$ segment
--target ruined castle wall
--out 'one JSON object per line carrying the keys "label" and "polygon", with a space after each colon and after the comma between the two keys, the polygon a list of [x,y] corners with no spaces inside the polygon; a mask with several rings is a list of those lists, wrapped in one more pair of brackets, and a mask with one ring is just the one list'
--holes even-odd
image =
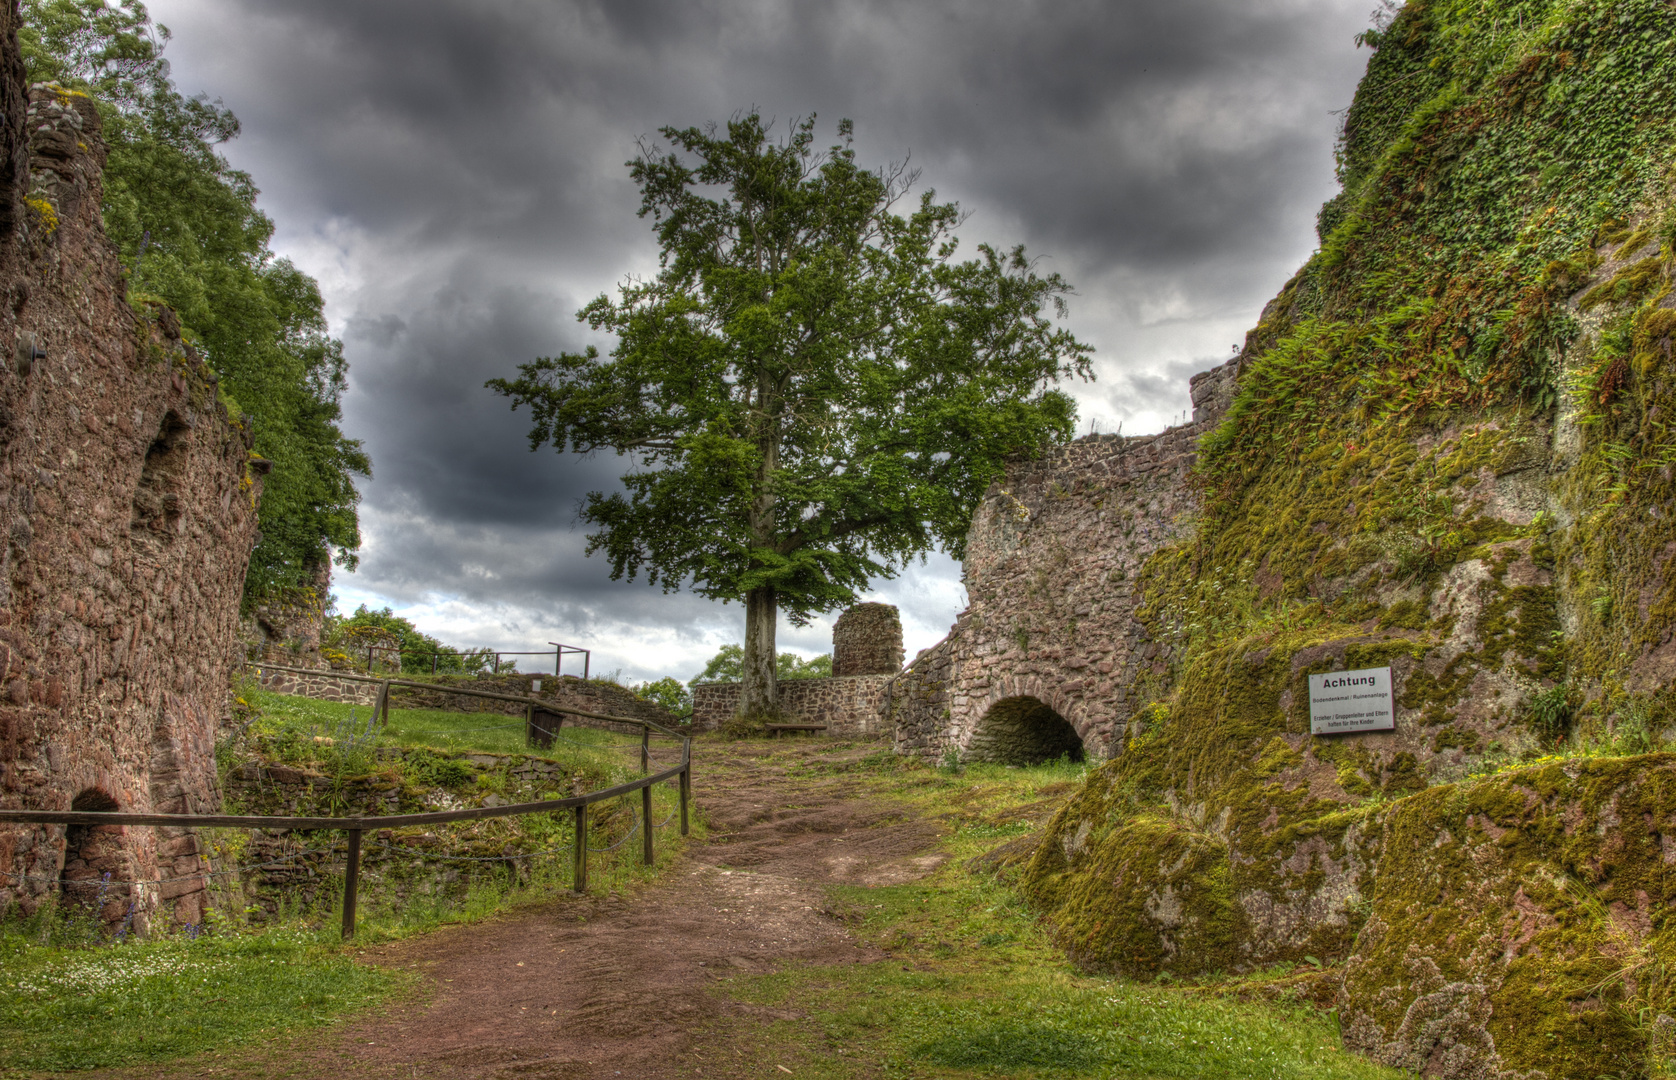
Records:
{"label": "ruined castle wall", "polygon": [[1192,379],[1193,421],[1153,436],[1096,435],[1077,440],[1035,461],[1018,463],[988,491],[970,530],[964,576],[970,602],[945,640],[917,656],[895,686],[892,718],[898,752],[933,759],[967,749],[992,706],[1006,699],[1035,698],[1068,720],[1094,756],[1111,754],[1135,705],[1128,690],[1151,669],[1163,675],[1169,647],[1153,643],[1133,614],[1140,601],[1133,579],[1151,553],[1184,537],[1192,529],[1199,501],[1188,479],[1200,437],[1219,423],[1232,398],[1236,360]]}
{"label": "ruined castle wall", "polygon": [[[826,735],[836,737],[874,737],[888,730],[888,701],[894,673],[786,680],[779,683],[781,707],[791,722],[826,724]],[[741,683],[709,683],[692,687],[694,710],[692,722],[695,731],[715,730],[738,710],[742,687]]]}
{"label": "ruined castle wall", "polygon": [[[0,799],[8,807],[199,813],[219,807],[213,750],[237,647],[237,612],[253,538],[263,462],[252,461],[250,422],[232,419],[217,395],[216,375],[180,337],[172,312],[130,308],[115,250],[101,231],[101,121],[90,99],[39,86],[29,96],[26,143],[15,145],[10,115],[0,129],[0,162],[27,161],[27,191],[0,188],[0,203],[16,227],[0,237],[0,655]],[[91,838],[54,826],[0,828],[0,905],[31,909],[60,889],[61,876],[94,882],[108,872],[115,882],[191,877],[203,866],[194,835],[139,828]],[[109,891],[106,918],[133,917],[140,927],[159,910],[184,923],[202,917],[202,879]],[[12,7],[0,53],[0,107],[22,95]]]}
{"label": "ruined castle wall", "polygon": [[901,669],[904,657],[903,636],[899,612],[895,606],[881,603],[862,603],[848,609],[834,622],[833,635],[832,674],[837,677],[864,675],[894,675]]}
{"label": "ruined castle wall", "polygon": [[329,563],[322,563],[316,570],[313,580],[306,586],[264,599],[241,620],[240,632],[247,659],[312,668],[324,668],[330,666],[321,651],[326,607],[330,596],[331,568]]}

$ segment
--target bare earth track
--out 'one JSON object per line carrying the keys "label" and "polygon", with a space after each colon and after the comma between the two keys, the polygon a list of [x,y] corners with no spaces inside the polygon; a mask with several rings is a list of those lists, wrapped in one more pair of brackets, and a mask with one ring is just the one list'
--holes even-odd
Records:
{"label": "bare earth track", "polygon": [[597,1077],[764,1076],[765,1063],[718,1033],[751,1025],[726,1025],[706,1035],[709,1020],[754,1009],[730,1001],[710,988],[719,976],[768,971],[788,960],[832,964],[879,962],[885,955],[855,942],[825,910],[827,884],[883,885],[913,880],[935,869],[937,827],[867,793],[864,782],[837,772],[816,773],[787,766],[814,762],[842,766],[868,750],[832,751],[830,744],[812,742],[792,754],[710,743],[695,747],[695,798],[709,819],[710,838],[693,844],[665,879],[629,898],[565,899],[488,923],[452,928],[378,949],[369,961],[418,970],[431,984],[425,999],[349,1025],[339,1037],[295,1060],[291,1075],[439,1080],[577,1080]]}

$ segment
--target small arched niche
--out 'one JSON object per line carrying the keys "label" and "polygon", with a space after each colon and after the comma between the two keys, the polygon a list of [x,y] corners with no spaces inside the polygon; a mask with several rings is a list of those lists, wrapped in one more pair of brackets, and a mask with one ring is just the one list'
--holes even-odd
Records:
{"label": "small arched niche", "polygon": [[130,531],[132,538],[153,545],[167,544],[178,534],[184,513],[182,490],[186,471],[187,445],[191,427],[176,413],[170,410],[164,416],[156,436],[148,448],[139,482],[134,495]]}
{"label": "small arched niche", "polygon": [[1030,695],[1003,699],[993,704],[979,722],[962,757],[968,761],[1015,765],[1033,765],[1066,757],[1076,762],[1085,758],[1083,742],[1073,726],[1051,706]]}
{"label": "small arched niche", "polygon": [[[122,827],[106,825],[71,825],[66,829],[64,865],[60,877],[60,903],[65,912],[95,917],[108,926],[119,925],[126,917],[130,898],[127,858],[121,843]],[[74,811],[107,812],[119,810],[118,802],[104,790],[89,788],[77,795],[70,806]]]}

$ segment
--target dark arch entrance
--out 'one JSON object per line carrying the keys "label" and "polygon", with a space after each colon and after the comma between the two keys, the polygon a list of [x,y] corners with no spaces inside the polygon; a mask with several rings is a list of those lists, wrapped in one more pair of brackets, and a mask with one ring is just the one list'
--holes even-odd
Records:
{"label": "dark arch entrance", "polygon": [[964,760],[1016,765],[1031,765],[1066,757],[1077,762],[1083,760],[1085,755],[1082,740],[1072,725],[1051,707],[1034,697],[1020,696],[1003,699],[992,705],[978,724],[963,755]]}
{"label": "dark arch entrance", "polygon": [[[127,916],[130,899],[126,857],[121,844],[119,826],[72,825],[66,829],[64,866],[60,878],[60,902],[67,912],[94,917],[109,926],[121,924]],[[119,810],[118,802],[103,790],[86,789],[72,801],[71,810],[97,812]]]}

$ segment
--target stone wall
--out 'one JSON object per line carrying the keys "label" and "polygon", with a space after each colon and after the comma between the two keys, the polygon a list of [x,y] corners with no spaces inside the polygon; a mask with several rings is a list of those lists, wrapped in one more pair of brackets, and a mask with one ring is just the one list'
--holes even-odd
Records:
{"label": "stone wall", "polygon": [[864,675],[894,675],[901,670],[904,658],[903,635],[898,611],[893,605],[863,602],[844,611],[835,622],[833,630],[832,674],[837,677]]}
{"label": "stone wall", "polygon": [[[779,683],[780,707],[790,722],[826,724],[829,737],[880,737],[888,730],[892,686],[900,670],[903,653],[901,625],[898,610],[892,605],[865,602],[848,608],[834,623],[833,677],[785,680]],[[739,683],[705,683],[692,686],[694,730],[716,730],[737,712],[742,689]]]}
{"label": "stone wall", "polygon": [[361,676],[324,669],[304,671],[298,670],[284,670],[257,663],[251,668],[263,688],[276,693],[309,697],[317,700],[369,706],[375,702],[382,680],[372,676]]}
{"label": "stone wall", "polygon": [[1188,535],[1199,502],[1188,478],[1200,436],[1218,424],[1232,397],[1238,358],[1192,379],[1193,420],[1153,436],[1093,435],[1056,449],[1037,461],[1018,463],[990,488],[974,517],[964,569],[969,604],[945,639],[919,655],[902,675],[893,696],[893,725],[898,752],[937,760],[949,749],[965,755],[995,705],[1023,698],[1042,703],[1070,723],[1091,755],[1109,756],[1136,702],[1129,689],[1149,671],[1164,672],[1170,647],[1153,643],[1133,614],[1140,601],[1133,578],[1150,554]]}
{"label": "stone wall", "polygon": [[[328,775],[320,764],[283,763],[258,756],[231,769],[226,800],[235,812],[277,816],[387,816],[566,797],[579,791],[584,781],[559,762],[526,755],[469,754],[441,757],[427,750],[380,748],[370,770],[360,775]],[[417,900],[461,899],[475,884],[507,884],[509,873],[527,885],[531,870],[559,873],[568,881],[570,849],[544,829],[530,831],[535,815],[508,818],[491,834],[449,825],[369,830],[365,837],[360,878],[360,909],[368,915]],[[215,859],[222,874],[217,888],[219,906],[245,911],[257,922],[298,910],[322,913],[341,897],[344,857],[342,834],[269,829],[223,833]],[[602,832],[617,835],[631,827],[639,801],[594,806],[589,813]],[[544,848],[549,852],[534,860],[514,856]],[[243,866],[252,868],[240,874],[225,873]]]}
{"label": "stone wall", "polygon": [[321,653],[323,627],[331,580],[330,563],[317,567],[312,583],[307,586],[269,598],[257,605],[240,623],[246,658],[297,666],[322,668],[329,665]]}
{"label": "stone wall", "polygon": [[[880,736],[886,732],[889,696],[894,673],[786,680],[779,683],[782,710],[792,722],[826,724],[828,736],[851,738]],[[742,687],[741,683],[709,683],[692,686],[694,709],[692,724],[696,731],[715,731],[737,711]]]}
{"label": "stone wall", "polygon": [[[101,119],[89,98],[39,86],[27,96],[27,142],[15,3],[0,10],[0,431],[0,805],[22,808],[197,812],[219,807],[213,744],[238,646],[237,616],[265,463],[252,458],[249,421],[233,420],[217,395],[217,376],[180,337],[179,324],[167,309],[129,307],[122,268],[101,227]],[[119,884],[194,874],[202,864],[196,837],[162,828],[103,831],[8,826],[0,831],[0,905],[29,911],[64,888],[71,899],[95,894],[90,882],[111,874],[103,915],[144,926],[160,910],[187,924],[202,917],[202,881],[130,889]]]}

